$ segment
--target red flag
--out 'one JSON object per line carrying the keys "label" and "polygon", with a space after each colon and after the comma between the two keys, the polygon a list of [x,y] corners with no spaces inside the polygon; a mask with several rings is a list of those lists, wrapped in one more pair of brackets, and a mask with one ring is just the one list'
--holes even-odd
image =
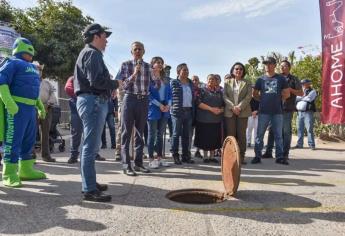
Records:
{"label": "red flag", "polygon": [[321,20],[322,38],[322,63],[323,61],[322,70],[322,122],[332,124],[345,124],[345,34],[344,30],[345,18],[345,0],[319,0]]}

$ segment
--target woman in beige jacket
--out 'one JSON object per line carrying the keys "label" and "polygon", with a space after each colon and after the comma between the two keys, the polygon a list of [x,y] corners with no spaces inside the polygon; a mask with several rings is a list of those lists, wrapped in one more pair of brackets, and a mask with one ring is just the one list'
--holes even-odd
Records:
{"label": "woman in beige jacket", "polygon": [[230,73],[232,78],[225,81],[224,87],[224,91],[223,96],[225,104],[225,110],[224,112],[225,120],[226,136],[234,136],[237,140],[240,150],[240,155],[242,164],[247,164],[244,160],[246,149],[246,134],[247,122],[248,118],[251,114],[250,102],[252,95],[252,90],[251,83],[244,79],[246,73],[244,65],[240,62],[236,62],[231,68]]}

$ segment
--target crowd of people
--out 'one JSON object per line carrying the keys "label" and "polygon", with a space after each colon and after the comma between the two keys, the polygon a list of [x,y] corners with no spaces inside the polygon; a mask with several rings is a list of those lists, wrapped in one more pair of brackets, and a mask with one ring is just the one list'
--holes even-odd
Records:
{"label": "crowd of people", "polygon": [[[218,163],[223,140],[228,136],[235,136],[239,146],[241,164],[246,165],[246,148],[254,145],[255,157],[251,160],[252,164],[260,163],[262,158],[273,158],[272,150],[275,144],[276,164],[288,165],[291,142],[293,112],[298,110],[298,140],[296,148],[303,148],[304,126],[308,134],[308,144],[313,151],[315,147],[313,131],[316,91],[312,89],[311,81],[306,79],[301,81],[290,73],[291,65],[286,59],[280,63],[281,74],[276,73],[277,61],[272,57],[267,57],[263,62],[266,74],[257,79],[254,85],[246,78],[246,68],[242,63],[236,62],[224,78],[224,86],[222,86],[221,76],[217,74],[208,74],[206,84],[201,83],[199,77],[195,75],[190,77],[188,65],[183,62],[176,67],[177,78],[170,78],[170,66],[166,65],[162,57],[153,57],[149,63],[143,60],[145,49],[144,44],[138,41],[131,43],[132,59],[123,62],[116,77],[112,78],[103,60],[103,55],[110,32],[98,24],[91,24],[85,28],[83,35],[85,44],[76,62],[74,74],[66,81],[65,90],[70,98],[69,103],[71,114],[71,144],[69,164],[77,163],[80,154],[83,199],[89,201],[110,201],[112,196],[105,194],[107,186],[96,181],[95,160],[106,160],[98,154],[101,148],[107,148],[106,135],[106,124],[110,134],[110,148],[114,149],[115,159],[123,163],[123,173],[129,176],[136,176],[137,172],[150,173],[152,169],[170,166],[165,160],[164,138],[167,127],[169,131],[170,152],[175,165],[194,164],[191,149],[194,144],[196,151],[194,156],[202,158],[204,163]],[[18,52],[14,51],[15,59],[8,60],[0,71],[0,96],[5,106],[6,121],[3,127],[4,155],[3,182],[6,186],[17,187],[21,185],[21,180],[45,178],[44,173],[36,170],[32,167],[33,134],[31,129],[36,128],[36,108],[42,120],[42,140],[49,125],[50,106],[54,104],[53,98],[49,98],[51,88],[42,81],[40,93],[39,72],[42,67],[30,63],[34,54],[30,41],[23,41],[27,48]],[[12,70],[22,70],[15,63],[31,68],[30,80],[35,88],[32,95],[25,92],[25,88],[20,88],[12,84],[23,85]],[[46,161],[55,161],[43,146],[48,144],[42,143],[42,159]],[[269,129],[268,141],[265,153],[262,154],[264,134]],[[149,165],[145,166],[143,160],[146,143]],[[28,109],[31,109],[30,123],[35,122],[33,128],[26,122]],[[31,161],[27,168],[21,168],[26,159]],[[18,159],[20,159],[19,171],[16,170]],[[42,91],[42,87],[47,87],[46,92]],[[131,151],[131,142],[135,149]]]}

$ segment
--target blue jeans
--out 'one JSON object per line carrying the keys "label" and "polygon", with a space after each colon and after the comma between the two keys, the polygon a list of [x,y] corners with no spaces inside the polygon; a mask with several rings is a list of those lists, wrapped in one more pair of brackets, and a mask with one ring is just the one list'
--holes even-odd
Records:
{"label": "blue jeans", "polygon": [[163,139],[163,135],[166,128],[167,120],[167,118],[162,118],[158,120],[149,120],[148,123],[148,148],[149,158],[153,158],[154,152],[155,150],[159,157],[162,157]]}
{"label": "blue jeans", "polygon": [[179,137],[182,136],[182,158],[186,158],[189,157],[190,150],[189,147],[189,135],[192,124],[192,110],[184,110],[181,117],[177,117],[173,116],[171,117],[172,121],[173,128],[172,145],[172,149],[173,155],[178,155],[179,151]]}
{"label": "blue jeans", "polygon": [[[115,118],[113,113],[108,113],[106,117],[106,124],[108,125],[111,141],[111,146],[114,147],[116,146],[116,139],[115,122]],[[106,125],[104,125],[104,128],[102,134],[102,144],[105,145],[106,145]]]}
{"label": "blue jeans", "polygon": [[71,135],[70,146],[71,158],[73,158],[77,159],[79,155],[79,147],[81,142],[83,129],[82,121],[79,116],[77,109],[76,103],[76,99],[71,98],[69,101],[69,105],[71,113]]}
{"label": "blue jeans", "polygon": [[77,99],[77,107],[78,113],[82,121],[83,125],[83,137],[84,137],[81,156],[81,167],[82,187],[82,191],[87,192],[96,190],[96,178],[95,161],[95,157],[99,151],[100,147],[102,130],[105,123],[105,119],[108,112],[108,100],[105,98],[99,96],[87,94],[80,94]]}
{"label": "blue jeans", "polygon": [[308,139],[308,143],[309,147],[315,147],[314,132],[313,133],[314,123],[314,113],[313,111],[309,111],[303,112],[299,111],[298,113],[297,124],[297,131],[298,139],[297,144],[298,146],[303,147],[304,132],[304,128],[306,128],[307,132]]}
{"label": "blue jeans", "polygon": [[[283,140],[283,153],[284,157],[288,157],[291,145],[292,133],[292,124],[293,112],[287,112],[283,113],[283,128],[282,132]],[[266,153],[271,154],[272,154],[272,150],[274,145],[274,135],[272,130],[270,126],[267,142]]]}
{"label": "blue jeans", "polygon": [[169,117],[167,121],[169,132],[169,136],[171,139],[173,132],[173,130],[171,116],[170,119]]}
{"label": "blue jeans", "polygon": [[269,124],[271,121],[271,128],[273,132],[276,145],[276,150],[275,154],[277,159],[285,157],[283,155],[283,140],[282,135],[283,119],[283,115],[281,114],[259,114],[258,117],[258,121],[257,136],[255,141],[255,145],[254,152],[255,150],[255,155],[257,158],[261,158],[262,154],[263,145],[263,141],[264,135]]}

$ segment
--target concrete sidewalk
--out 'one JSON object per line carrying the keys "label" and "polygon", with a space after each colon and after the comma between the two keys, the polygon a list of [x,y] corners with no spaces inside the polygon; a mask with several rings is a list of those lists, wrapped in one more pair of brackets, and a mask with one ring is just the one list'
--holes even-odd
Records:
{"label": "concrete sidewalk", "polygon": [[[52,154],[57,158],[57,163],[45,163],[39,160],[37,166],[48,174],[48,180],[24,182],[25,187],[18,189],[6,188],[0,185],[0,235],[12,234],[63,235],[333,235],[345,235],[345,144],[319,143],[316,151],[305,149],[292,150],[290,166],[276,165],[272,159],[265,160],[259,165],[247,165],[243,167],[241,181],[237,197],[219,204],[198,205],[175,203],[164,197],[171,190],[187,188],[203,188],[223,191],[219,165],[202,163],[200,159],[193,165],[174,166],[155,170],[150,174],[142,174],[137,177],[129,177],[122,174],[121,165],[114,161],[114,155],[111,149],[102,150],[100,154],[109,160],[105,162],[97,162],[98,181],[109,185],[108,193],[113,195],[112,203],[99,203],[81,202],[79,164],[71,165],[66,164],[69,152]],[[253,157],[253,149],[248,149],[247,157]]]}

